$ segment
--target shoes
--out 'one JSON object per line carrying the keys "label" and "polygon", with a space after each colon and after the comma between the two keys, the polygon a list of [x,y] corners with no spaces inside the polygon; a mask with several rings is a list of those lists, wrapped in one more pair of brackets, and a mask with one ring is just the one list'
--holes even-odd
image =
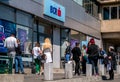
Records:
{"label": "shoes", "polygon": [[20,73],[23,74],[27,74],[24,72]]}
{"label": "shoes", "polygon": [[110,78],[107,80],[114,80],[114,78]]}
{"label": "shoes", "polygon": [[36,73],[36,75],[40,75],[40,73]]}
{"label": "shoes", "polygon": [[15,72],[15,74],[19,74],[19,72]]}

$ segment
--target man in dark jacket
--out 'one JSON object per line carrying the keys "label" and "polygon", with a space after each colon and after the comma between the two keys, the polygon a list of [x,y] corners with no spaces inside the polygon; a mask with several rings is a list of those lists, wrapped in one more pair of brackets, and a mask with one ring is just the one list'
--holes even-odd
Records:
{"label": "man in dark jacket", "polygon": [[79,47],[80,47],[80,44],[77,42],[75,47],[72,49],[73,59],[75,62],[75,76],[76,74],[80,75],[80,61],[81,55],[81,51]]}
{"label": "man in dark jacket", "polygon": [[[92,75],[95,75],[93,74],[98,75],[98,65],[96,64],[98,64],[99,50],[98,46],[96,45],[94,39],[93,38],[91,39],[90,40],[91,45],[89,46],[87,51],[90,64],[92,64]],[[97,73],[94,73],[94,69],[95,67],[95,72]]]}

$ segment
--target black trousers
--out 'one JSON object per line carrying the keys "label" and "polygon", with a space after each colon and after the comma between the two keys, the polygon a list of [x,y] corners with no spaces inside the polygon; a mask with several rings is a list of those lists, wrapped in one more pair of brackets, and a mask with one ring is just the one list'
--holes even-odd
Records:
{"label": "black trousers", "polygon": [[75,60],[75,76],[76,74],[80,75],[80,61],[79,60]]}
{"label": "black trousers", "polygon": [[109,76],[110,78],[108,79],[114,79],[114,70],[112,69],[110,70],[109,71]]}
{"label": "black trousers", "polygon": [[82,70],[83,74],[86,74],[86,62],[87,62],[83,57],[82,66]]}

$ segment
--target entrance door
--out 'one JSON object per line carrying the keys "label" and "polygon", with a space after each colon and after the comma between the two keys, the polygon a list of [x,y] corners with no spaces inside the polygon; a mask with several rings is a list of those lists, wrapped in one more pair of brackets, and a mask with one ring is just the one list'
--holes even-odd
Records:
{"label": "entrance door", "polygon": [[53,31],[53,64],[54,68],[60,68],[60,29],[58,28],[54,28]]}

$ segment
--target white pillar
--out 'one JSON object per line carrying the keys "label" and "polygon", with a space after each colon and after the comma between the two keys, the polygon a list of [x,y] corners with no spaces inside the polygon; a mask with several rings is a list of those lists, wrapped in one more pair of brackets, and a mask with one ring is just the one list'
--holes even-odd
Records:
{"label": "white pillar", "polygon": [[65,63],[65,78],[72,78],[73,76],[72,68],[72,64],[70,63]]}
{"label": "white pillar", "polygon": [[90,64],[86,64],[86,76],[92,76],[92,65]]}
{"label": "white pillar", "polygon": [[120,74],[120,65],[117,65],[117,74]]}
{"label": "white pillar", "polygon": [[53,80],[53,63],[44,63],[44,80]]}
{"label": "white pillar", "polygon": [[101,75],[105,75],[105,73],[104,64],[99,64],[99,74]]}

